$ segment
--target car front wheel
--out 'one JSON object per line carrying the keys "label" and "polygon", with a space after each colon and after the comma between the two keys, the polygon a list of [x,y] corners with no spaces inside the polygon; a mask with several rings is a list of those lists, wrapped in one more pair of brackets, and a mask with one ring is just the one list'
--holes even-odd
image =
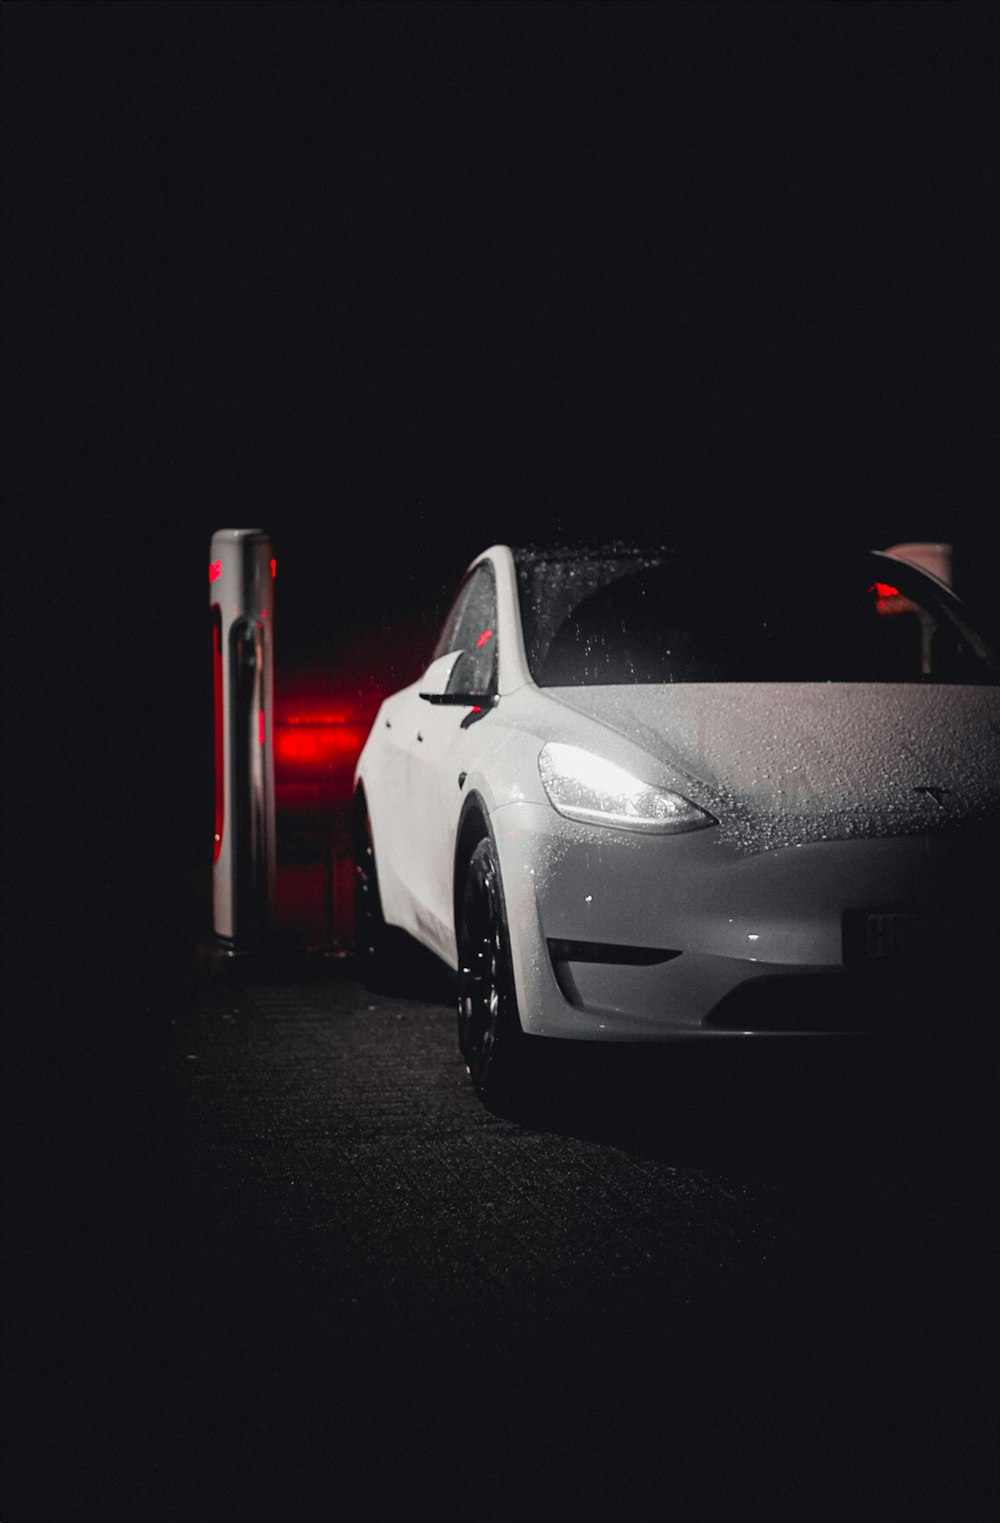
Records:
{"label": "car front wheel", "polygon": [[514,987],[509,940],[499,867],[494,846],[488,838],[477,845],[469,861],[462,890],[458,926],[458,1042],[478,1097],[487,1105],[513,1101],[523,1089],[526,1074],[525,1037],[520,1024]]}

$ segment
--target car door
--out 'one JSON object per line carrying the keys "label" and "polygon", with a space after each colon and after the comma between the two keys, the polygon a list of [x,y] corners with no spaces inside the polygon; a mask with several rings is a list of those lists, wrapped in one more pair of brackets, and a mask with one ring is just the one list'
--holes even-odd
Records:
{"label": "car door", "polygon": [[[410,881],[421,933],[443,955],[450,955],[453,938],[452,883],[455,840],[462,799],[462,781],[483,741],[483,727],[489,723],[489,709],[419,700],[414,743],[408,750],[407,793],[408,835],[414,850]],[[494,571],[489,562],[480,562],[465,583],[453,623],[442,638],[435,655],[454,653],[457,657],[447,691],[492,693],[496,684],[497,638],[497,601]]]}

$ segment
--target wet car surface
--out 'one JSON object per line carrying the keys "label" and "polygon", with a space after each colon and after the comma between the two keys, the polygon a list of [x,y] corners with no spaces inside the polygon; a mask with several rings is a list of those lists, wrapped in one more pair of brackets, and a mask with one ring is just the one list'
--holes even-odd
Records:
{"label": "wet car surface", "polygon": [[355,806],[359,941],[370,974],[389,964],[393,928],[413,936],[458,973],[459,1041],[477,1091],[488,1102],[521,1090],[543,1038],[594,1043],[829,1037],[891,1032],[900,1040],[948,1033],[947,1002],[959,997],[978,1013],[999,909],[994,864],[1000,838],[1000,692],[997,659],[970,612],[939,579],[887,552],[726,559],[630,549],[522,551],[499,545],[473,562],[423,679],[384,701],[357,764]]}

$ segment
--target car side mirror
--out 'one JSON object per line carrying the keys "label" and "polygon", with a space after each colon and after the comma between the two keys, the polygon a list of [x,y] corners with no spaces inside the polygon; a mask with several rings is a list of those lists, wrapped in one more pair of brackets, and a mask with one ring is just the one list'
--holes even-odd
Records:
{"label": "car side mirror", "polygon": [[482,690],[481,682],[476,682],[475,662],[468,651],[449,653],[432,661],[425,674],[421,684],[420,698],[433,704],[466,707],[484,708],[493,704],[494,692]]}

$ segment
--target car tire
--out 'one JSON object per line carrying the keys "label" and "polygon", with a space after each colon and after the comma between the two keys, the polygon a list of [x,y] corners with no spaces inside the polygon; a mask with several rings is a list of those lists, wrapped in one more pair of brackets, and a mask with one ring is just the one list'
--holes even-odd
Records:
{"label": "car tire", "polygon": [[525,1038],[518,1014],[501,878],[494,844],[486,838],[475,847],[467,865],[461,890],[457,930],[458,956],[458,1043],[478,1098],[489,1106],[508,1106],[526,1097],[530,1077]]}
{"label": "car tire", "polygon": [[354,862],[355,958],[361,978],[369,990],[378,991],[388,986],[391,979],[392,956],[391,933],[383,916],[370,820],[363,804],[356,814],[354,828]]}

